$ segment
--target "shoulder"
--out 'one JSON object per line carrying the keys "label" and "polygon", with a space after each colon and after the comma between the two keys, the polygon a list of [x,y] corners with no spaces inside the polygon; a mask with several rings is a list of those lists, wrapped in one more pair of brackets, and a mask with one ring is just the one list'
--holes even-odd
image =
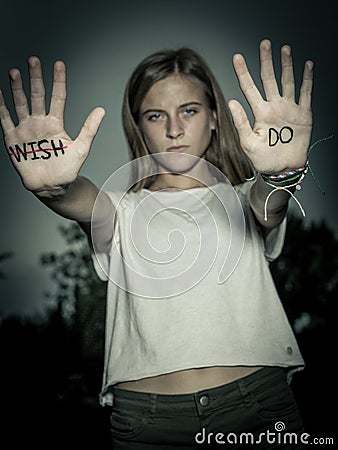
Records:
{"label": "shoulder", "polygon": [[110,190],[104,191],[108,196],[116,208],[123,207],[123,208],[130,207],[136,203],[138,203],[147,196],[147,190],[142,189],[135,192],[131,190],[127,191],[114,190]]}

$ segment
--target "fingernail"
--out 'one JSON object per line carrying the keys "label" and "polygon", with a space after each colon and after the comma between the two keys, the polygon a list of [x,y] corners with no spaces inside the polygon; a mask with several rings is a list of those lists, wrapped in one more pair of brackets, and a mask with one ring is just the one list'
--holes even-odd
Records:
{"label": "fingernail", "polygon": [[291,47],[289,45],[285,45],[284,48],[284,50],[287,56],[290,56],[291,54]]}
{"label": "fingernail", "polygon": [[16,76],[16,75],[17,70],[16,69],[12,69],[9,71],[9,75],[12,80],[15,80]]}
{"label": "fingernail", "polygon": [[310,60],[306,62],[308,69],[312,71],[314,66],[314,65],[313,61]]}

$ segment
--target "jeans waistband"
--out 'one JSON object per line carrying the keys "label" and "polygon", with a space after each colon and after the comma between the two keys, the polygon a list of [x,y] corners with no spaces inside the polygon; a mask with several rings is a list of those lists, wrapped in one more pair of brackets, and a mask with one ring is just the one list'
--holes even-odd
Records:
{"label": "jeans waistband", "polygon": [[196,410],[196,404],[199,408],[202,405],[205,409],[209,408],[213,408],[217,406],[217,401],[226,397],[227,404],[231,406],[242,401],[249,393],[268,385],[274,385],[286,378],[286,373],[285,369],[278,367],[265,367],[246,376],[223,385],[187,394],[164,394],[148,393],[126,390],[113,386],[109,389],[113,396],[113,405],[122,408],[126,407],[136,411],[155,411],[169,412],[179,408],[181,412],[192,412]]}

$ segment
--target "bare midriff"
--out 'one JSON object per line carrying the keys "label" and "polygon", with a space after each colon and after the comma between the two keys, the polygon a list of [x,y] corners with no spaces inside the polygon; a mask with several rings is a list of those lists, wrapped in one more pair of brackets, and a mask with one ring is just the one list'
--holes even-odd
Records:
{"label": "bare midriff", "polygon": [[191,393],[223,385],[244,377],[262,368],[259,366],[254,366],[250,367],[246,366],[223,367],[210,367],[184,370],[158,376],[146,378],[134,381],[122,382],[115,385],[116,387],[132,391],[162,394],[180,394]]}

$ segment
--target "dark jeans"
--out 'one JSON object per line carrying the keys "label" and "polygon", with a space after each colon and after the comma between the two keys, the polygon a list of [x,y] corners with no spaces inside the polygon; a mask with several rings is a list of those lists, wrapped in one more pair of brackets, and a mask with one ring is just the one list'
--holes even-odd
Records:
{"label": "dark jeans", "polygon": [[300,439],[303,431],[303,426],[292,391],[286,380],[286,375],[283,369],[266,367],[245,377],[222,386],[197,392],[192,394],[168,395],[134,392],[112,387],[114,402],[111,418],[113,450],[153,450],[178,449],[182,450],[206,448],[241,449],[257,448],[264,449],[303,449]]}

